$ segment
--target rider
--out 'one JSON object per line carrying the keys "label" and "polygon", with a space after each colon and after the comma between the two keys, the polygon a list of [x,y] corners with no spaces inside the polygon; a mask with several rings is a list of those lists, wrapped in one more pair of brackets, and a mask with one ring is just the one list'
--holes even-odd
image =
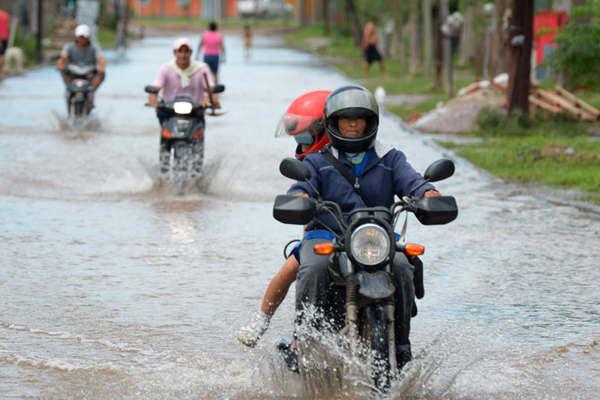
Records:
{"label": "rider", "polygon": [[[188,96],[205,107],[209,105],[209,99],[203,94],[206,89],[206,81],[211,87],[215,84],[210,70],[206,64],[202,62],[192,60],[192,46],[190,42],[187,38],[179,38],[173,44],[173,52],[175,59],[168,63],[162,65],[153,83],[161,92],[162,101],[171,102],[178,96]],[[173,112],[161,108],[157,108],[156,113],[160,123],[173,116]],[[148,102],[151,106],[156,107],[158,103],[157,94],[149,94]],[[193,116],[204,121],[203,109],[197,109],[196,114]],[[218,100],[213,96],[212,102],[211,106],[218,107]]]}
{"label": "rider", "polygon": [[[288,135],[293,136],[297,144],[295,155],[300,160],[304,159],[307,155],[320,150],[329,142],[329,137],[325,134],[324,123],[324,110],[327,97],[331,92],[323,89],[306,93],[298,97],[292,102],[283,116],[277,128],[276,136]],[[241,328],[238,335],[238,340],[243,344],[250,347],[254,347],[260,338],[267,330],[272,316],[286,296],[290,286],[296,280],[299,264],[298,245],[277,273],[271,280],[264,294],[260,308],[248,323]]]}
{"label": "rider", "polygon": [[[105,60],[99,47],[91,42],[91,31],[89,25],[81,24],[75,28],[75,39],[73,43],[69,43],[64,46],[62,50],[59,58],[56,63],[56,67],[60,72],[66,85],[70,82],[71,78],[65,69],[70,63],[78,66],[92,66],[96,67],[92,81],[94,93],[105,79]],[[90,97],[90,101],[93,107],[93,93]]]}
{"label": "rider", "polygon": [[[304,161],[311,172],[310,182],[320,193],[323,200],[337,202],[345,214],[368,205],[389,207],[393,204],[395,195],[401,197],[409,195],[417,198],[439,196],[439,192],[409,165],[403,153],[376,140],[379,122],[379,110],[374,96],[365,88],[358,86],[344,86],[331,93],[327,99],[325,113],[325,127],[331,143],[322,153],[308,155]],[[302,311],[307,304],[321,308],[327,315],[327,320],[336,319],[343,315],[343,307],[335,290],[331,288],[332,278],[328,269],[329,257],[315,254],[311,251],[315,244],[328,240],[320,238],[309,239],[305,237],[300,251],[302,256],[297,278],[296,293],[297,324],[302,324]],[[414,267],[402,253],[397,253],[393,263],[394,279],[396,283],[396,337],[398,366],[401,367],[412,358],[409,335],[415,292],[413,280]],[[289,189],[288,194],[316,198],[317,194],[311,185],[305,182],[297,182]],[[352,184],[336,169],[326,157],[326,152],[334,156],[354,179]],[[320,222],[333,221],[327,214],[319,214],[318,218],[309,223],[307,230],[324,228]],[[330,227],[335,229],[336,224],[331,222]]]}

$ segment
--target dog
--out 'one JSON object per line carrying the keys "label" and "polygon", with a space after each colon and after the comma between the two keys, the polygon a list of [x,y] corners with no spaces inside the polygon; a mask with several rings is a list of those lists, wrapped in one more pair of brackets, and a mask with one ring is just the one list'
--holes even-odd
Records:
{"label": "dog", "polygon": [[[16,47],[9,47],[6,51],[4,56],[5,60],[5,72],[9,72],[20,75],[24,72],[24,68],[25,58],[24,52],[20,48]],[[9,68],[13,65],[14,63],[14,68]]]}

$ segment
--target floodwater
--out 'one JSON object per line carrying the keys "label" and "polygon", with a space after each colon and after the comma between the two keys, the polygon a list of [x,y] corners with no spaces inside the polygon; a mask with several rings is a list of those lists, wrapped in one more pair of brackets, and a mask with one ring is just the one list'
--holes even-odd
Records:
{"label": "floodwater", "polygon": [[[94,114],[101,126],[75,137],[61,129],[60,119],[65,113],[59,75],[48,67],[2,82],[0,91],[0,399],[33,398],[58,399],[249,399],[306,397],[295,376],[278,371],[272,361],[274,339],[291,334],[292,296],[282,305],[261,345],[249,352],[234,339],[238,329],[257,308],[264,288],[283,260],[280,252],[285,242],[298,236],[301,228],[277,223],[271,216],[272,199],[291,183],[276,172],[279,160],[293,153],[293,141],[272,137],[279,118],[292,98],[310,89],[334,88],[348,81],[312,56],[282,48],[274,38],[257,38],[252,60],[244,62],[241,39],[227,37],[228,55],[220,76],[228,88],[222,99],[227,114],[207,120],[206,174],[198,190],[179,197],[157,184],[158,128],[152,110],[144,107],[143,85],[150,83],[160,64],[169,59],[171,38],[150,38],[134,44],[123,63],[109,63],[106,83],[98,93]],[[511,185],[493,178],[435,145],[431,139],[404,130],[397,120],[387,117],[382,119],[380,138],[401,148],[418,171],[443,155],[457,160],[457,175],[437,185],[443,192],[455,195],[461,208],[458,220],[447,226],[423,227],[411,218],[408,239],[426,244],[426,295],[413,322],[414,360],[405,379],[393,388],[390,398],[470,399],[596,399],[600,391],[600,213],[592,207],[577,207],[539,188]],[[351,399],[366,397],[351,381],[338,397]]]}

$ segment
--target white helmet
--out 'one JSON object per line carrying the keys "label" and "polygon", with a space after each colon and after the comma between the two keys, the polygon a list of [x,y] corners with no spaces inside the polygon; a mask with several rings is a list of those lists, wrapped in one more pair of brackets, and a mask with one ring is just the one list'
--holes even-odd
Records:
{"label": "white helmet", "polygon": [[76,27],[75,32],[75,37],[84,37],[88,39],[90,38],[91,34],[91,30],[89,26],[84,24],[81,24]]}

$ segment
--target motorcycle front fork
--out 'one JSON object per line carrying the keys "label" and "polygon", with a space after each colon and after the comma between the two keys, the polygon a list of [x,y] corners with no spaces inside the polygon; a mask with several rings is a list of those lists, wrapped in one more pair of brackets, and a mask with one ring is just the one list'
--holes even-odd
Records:
{"label": "motorcycle front fork", "polygon": [[[356,342],[359,336],[358,333],[358,283],[356,277],[352,274],[346,278],[346,326],[343,330],[347,330],[350,340],[352,350],[356,349]],[[392,294],[386,301],[384,308],[384,314],[386,318],[387,325],[388,347],[388,354],[391,374],[395,374],[397,370],[396,345],[395,338],[395,310],[394,297]]]}

